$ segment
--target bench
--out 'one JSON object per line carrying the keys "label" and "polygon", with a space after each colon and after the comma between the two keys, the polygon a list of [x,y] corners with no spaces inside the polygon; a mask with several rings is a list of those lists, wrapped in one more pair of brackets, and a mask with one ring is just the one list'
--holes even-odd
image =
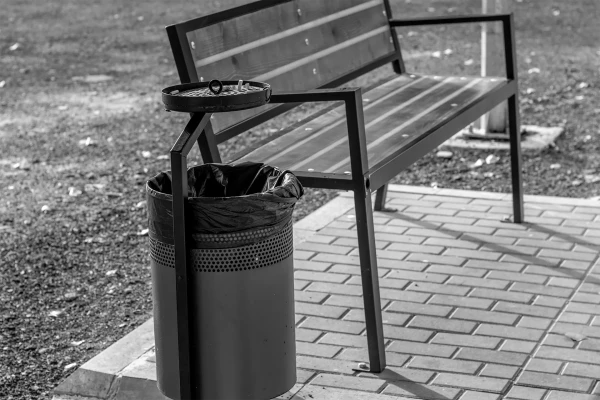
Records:
{"label": "bench", "polygon": [[[513,194],[514,222],[523,222],[523,206],[517,76],[513,18],[511,14],[423,18],[419,19],[393,19],[388,0],[262,0],[169,26],[167,31],[181,83],[205,81],[213,79],[266,81],[274,89],[270,104],[256,109],[213,115],[208,124],[197,115],[189,121],[186,132],[200,130],[198,141],[203,162],[223,162],[217,146],[305,102],[334,102],[331,106],[273,135],[268,142],[261,142],[234,158],[234,162],[257,161],[291,170],[306,187],[354,191],[355,210],[367,334],[370,372],[382,372],[386,365],[372,209],[384,211],[387,185],[395,176],[485,113],[504,101],[508,101],[508,111]],[[489,22],[502,22],[504,33],[506,77],[439,77],[406,72],[396,28],[405,26]],[[390,62],[396,75],[365,91],[359,87],[336,88]]]}

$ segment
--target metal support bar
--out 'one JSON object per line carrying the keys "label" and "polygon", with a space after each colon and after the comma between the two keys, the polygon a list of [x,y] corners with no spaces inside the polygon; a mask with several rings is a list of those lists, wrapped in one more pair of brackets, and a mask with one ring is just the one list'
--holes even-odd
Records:
{"label": "metal support bar", "polygon": [[424,25],[451,24],[472,23],[500,21],[505,21],[510,18],[511,14],[487,14],[483,15],[479,15],[445,16],[423,18],[405,19],[391,19],[389,22],[392,27],[400,27]]}
{"label": "metal support bar", "polygon": [[354,190],[354,183],[351,176],[347,175],[330,173],[299,171],[292,171],[295,176],[299,179],[301,184],[306,187],[326,189],[343,190]]}
{"label": "metal support bar", "polygon": [[516,56],[516,46],[514,30],[514,18],[513,14],[508,14],[508,16],[502,19],[503,27],[503,31],[505,51],[506,73],[507,79],[511,80],[518,81],[517,71]]}
{"label": "metal support bar", "polygon": [[[397,55],[397,59],[392,61],[392,66],[395,73],[400,74],[405,73],[406,70],[397,33],[395,27],[390,25],[391,36],[395,51]],[[384,0],[384,5],[386,14],[388,19],[393,19],[392,9],[389,0]]]}
{"label": "metal support bar", "polygon": [[172,194],[173,229],[176,282],[177,344],[179,356],[180,399],[185,400],[190,400],[194,398],[196,389],[192,382],[192,376],[198,375],[199,371],[195,371],[196,366],[192,364],[190,346],[190,340],[191,332],[189,299],[191,290],[188,278],[188,264],[186,220],[187,186],[187,156],[201,133],[209,122],[211,114],[198,113],[193,115],[171,150]]}
{"label": "metal support bar", "polygon": [[[524,222],[523,186],[522,177],[522,162],[520,120],[518,95],[520,94],[517,89],[514,95],[508,98],[508,111],[510,150],[511,158],[511,170],[514,214],[513,219],[516,224]],[[506,70],[507,78],[513,81],[518,88],[518,80],[516,58],[516,46],[514,28],[514,17],[511,13],[509,17],[503,20],[503,30],[505,50]]]}
{"label": "metal support bar", "polygon": [[386,367],[386,360],[378,276],[372,206],[368,179],[364,179],[368,168],[367,150],[361,90],[354,89],[351,97],[345,101],[346,114],[348,129],[352,175],[354,183],[354,197],[362,283],[369,356],[370,372],[381,373]]}
{"label": "metal support bar", "polygon": [[518,93],[508,99],[509,138],[510,142],[511,171],[513,203],[513,209],[514,215],[512,220],[516,223],[520,223],[524,222],[523,189],[522,182],[522,166],[521,143],[521,137],[519,116],[518,103]]}

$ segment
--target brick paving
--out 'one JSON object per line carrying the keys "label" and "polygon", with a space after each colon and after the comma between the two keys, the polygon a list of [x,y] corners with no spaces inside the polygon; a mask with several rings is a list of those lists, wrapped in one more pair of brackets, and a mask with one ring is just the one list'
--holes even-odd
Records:
{"label": "brick paving", "polygon": [[[299,233],[295,249],[296,322],[298,382],[294,389],[277,399],[378,400],[406,399],[467,400],[600,400],[600,268],[598,264],[600,245],[600,202],[526,195],[525,212],[527,223],[517,225],[504,220],[511,212],[511,196],[506,194],[394,186],[390,190],[388,204],[398,209],[395,213],[374,213],[388,367],[381,375],[356,371],[358,363],[367,361],[366,341],[356,234],[351,198],[344,194],[312,215],[314,227]],[[120,375],[149,380],[155,379],[152,349],[121,371]]]}
{"label": "brick paving", "polygon": [[299,381],[293,397],[291,393],[280,398],[307,399],[410,399],[493,400],[500,399],[557,400],[600,399],[600,267],[596,267],[600,245],[600,202],[532,196],[526,198],[526,224],[518,225],[503,220],[511,214],[511,195],[461,191],[395,187],[389,194],[388,204],[398,209],[396,213],[375,213],[375,221],[383,315],[389,368],[380,375],[354,371],[359,362],[367,361],[366,342],[354,215],[351,209],[319,229],[296,246],[297,308]]}

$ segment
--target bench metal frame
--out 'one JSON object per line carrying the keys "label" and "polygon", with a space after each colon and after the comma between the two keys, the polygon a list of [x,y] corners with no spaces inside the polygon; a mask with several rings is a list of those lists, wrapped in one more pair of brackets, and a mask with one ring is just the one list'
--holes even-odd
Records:
{"label": "bench metal frame", "polygon": [[[305,102],[322,102],[343,101],[345,106],[351,164],[351,175],[300,171],[293,171],[304,186],[329,189],[352,190],[354,195],[358,240],[369,357],[370,372],[382,372],[386,366],[385,348],[379,288],[371,194],[376,191],[374,210],[385,210],[386,184],[402,171],[463,128],[467,121],[473,121],[507,99],[508,109],[513,197],[514,223],[523,222],[523,201],[516,56],[513,15],[507,14],[401,19],[393,19],[389,0],[384,1],[395,48],[395,52],[313,90],[289,93],[273,93],[270,103],[280,105],[223,130],[216,136],[210,123],[210,114],[195,114],[171,151],[174,190],[173,211],[175,222],[175,235],[177,279],[177,302],[181,399],[192,398],[193,390],[190,379],[193,366],[186,351],[190,346],[187,296],[186,261],[176,254],[185,254],[184,213],[187,194],[184,189],[186,165],[185,158],[196,141],[199,146],[204,162],[222,162],[217,145]],[[415,141],[373,166],[368,165],[367,150],[361,88],[331,89],[388,63],[392,63],[395,73],[402,74],[406,72],[395,28],[420,25],[497,22],[503,23],[506,71],[508,82],[489,92],[479,101],[419,136]],[[264,0],[167,27],[167,31],[179,74],[182,83],[197,82],[198,78],[186,36],[188,32],[292,0]]]}

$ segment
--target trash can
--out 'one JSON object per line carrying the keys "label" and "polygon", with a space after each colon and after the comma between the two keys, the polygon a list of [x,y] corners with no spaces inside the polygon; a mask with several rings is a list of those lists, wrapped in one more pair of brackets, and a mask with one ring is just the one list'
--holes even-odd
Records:
{"label": "trash can", "polygon": [[[198,399],[270,399],[288,391],[296,383],[292,213],[296,202],[303,194],[302,186],[293,174],[264,164],[247,162],[236,165],[226,164],[205,164],[188,169],[188,194],[186,217],[189,232],[188,277],[193,283],[190,298],[190,357],[197,375],[191,377],[198,390]],[[154,321],[158,388],[166,397],[180,399],[176,306],[171,178],[170,172],[162,172],[147,182],[147,193],[154,310]]]}

